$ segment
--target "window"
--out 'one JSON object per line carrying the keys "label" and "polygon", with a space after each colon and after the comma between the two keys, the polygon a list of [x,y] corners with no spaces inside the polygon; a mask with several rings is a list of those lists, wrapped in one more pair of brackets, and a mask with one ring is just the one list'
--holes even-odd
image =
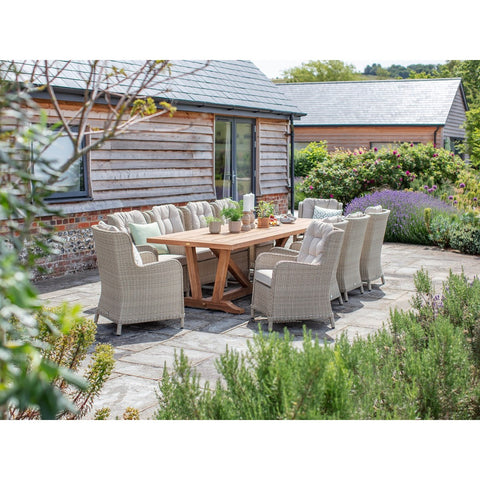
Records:
{"label": "window", "polygon": [[217,199],[229,197],[235,200],[240,200],[244,194],[254,192],[255,178],[254,160],[255,156],[255,144],[254,140],[255,130],[255,120],[240,118],[216,118],[215,125],[215,190]]}
{"label": "window", "polygon": [[[64,174],[55,185],[58,187],[62,187],[62,191],[53,194],[46,200],[67,200],[71,199],[84,198],[88,196],[87,168],[85,155],[75,161],[75,162]],[[57,170],[73,155],[73,145],[69,137],[65,135],[58,138],[43,152],[42,157],[50,161],[49,165],[51,169]],[[48,178],[48,173],[40,168],[35,170],[36,174],[41,177]]]}

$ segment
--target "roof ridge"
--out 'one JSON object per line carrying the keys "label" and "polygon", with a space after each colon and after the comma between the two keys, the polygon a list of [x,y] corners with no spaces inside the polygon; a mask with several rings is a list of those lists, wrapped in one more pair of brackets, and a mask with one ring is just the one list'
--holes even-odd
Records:
{"label": "roof ridge", "polygon": [[379,83],[383,83],[418,82],[437,81],[441,81],[462,80],[462,77],[444,77],[440,78],[405,79],[383,79],[373,80],[375,79],[367,80],[358,80],[336,81],[314,82],[275,82],[276,85],[313,85],[336,84],[356,84]]}

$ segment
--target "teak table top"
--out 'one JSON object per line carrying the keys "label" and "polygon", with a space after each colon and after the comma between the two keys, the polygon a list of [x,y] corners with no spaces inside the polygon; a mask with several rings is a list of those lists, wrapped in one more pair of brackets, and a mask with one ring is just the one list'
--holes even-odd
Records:
{"label": "teak table top", "polygon": [[210,234],[208,228],[204,228],[174,233],[153,237],[147,239],[147,243],[158,243],[170,245],[176,245],[198,247],[204,247],[222,250],[234,250],[271,240],[275,240],[303,233],[313,219],[305,218],[298,218],[294,224],[282,224],[266,228],[255,228],[248,231],[237,233],[229,233],[228,226],[223,224],[221,234]]}
{"label": "teak table top", "polygon": [[[236,233],[229,233],[227,225],[222,226],[222,232],[218,234],[210,234],[208,228],[203,228],[148,238],[148,243],[157,243],[184,246],[185,250],[191,291],[191,295],[184,298],[184,305],[193,307],[219,310],[236,314],[244,313],[244,309],[233,304],[232,300],[250,294],[252,290],[252,284],[235,262],[231,256],[232,251],[275,239],[277,246],[284,246],[290,236],[304,233],[313,219],[299,218],[292,224],[283,224],[266,228],[257,228],[247,231]],[[214,289],[211,297],[203,297],[196,251],[196,247],[207,247],[217,256],[218,260]],[[224,288],[229,271],[241,286],[224,292]]]}

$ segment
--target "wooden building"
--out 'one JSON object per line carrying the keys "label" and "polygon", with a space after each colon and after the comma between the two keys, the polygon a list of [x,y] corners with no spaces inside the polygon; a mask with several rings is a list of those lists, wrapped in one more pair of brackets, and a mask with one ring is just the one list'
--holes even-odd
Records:
{"label": "wooden building", "polygon": [[[212,200],[225,197],[240,199],[244,193],[254,192],[257,199],[274,200],[282,211],[287,211],[290,188],[289,145],[291,120],[301,112],[251,61],[212,61],[203,69],[203,61],[172,61],[172,80],[165,83],[169,90],[152,90],[145,93],[156,99],[169,101],[178,110],[172,117],[165,115],[139,123],[132,130],[110,141],[77,162],[68,172],[64,181],[67,191],[52,197],[49,202],[60,206],[65,216],[47,218],[65,240],[60,254],[46,259],[45,264],[50,276],[91,268],[96,262],[91,227],[111,212],[137,209],[144,210],[163,204],[183,205],[190,201]],[[72,106],[82,101],[82,77],[88,70],[86,62],[72,61],[54,81],[64,116],[72,115]],[[98,105],[91,116],[91,130],[101,127],[106,108]],[[46,93],[36,100],[47,113],[52,124],[57,118]],[[67,139],[59,139],[51,149],[60,159],[69,148]],[[137,62],[113,62],[119,68],[134,69]]]}
{"label": "wooden building", "polygon": [[468,109],[461,80],[457,78],[442,79],[388,80],[345,82],[299,83],[278,84],[282,90],[300,110],[308,114],[294,120],[295,134],[295,149],[303,148],[312,141],[327,141],[329,151],[338,148],[351,150],[387,146],[403,142],[422,143],[433,143],[440,147],[455,150],[455,144],[464,140],[465,132],[462,126],[466,118],[465,113]]}

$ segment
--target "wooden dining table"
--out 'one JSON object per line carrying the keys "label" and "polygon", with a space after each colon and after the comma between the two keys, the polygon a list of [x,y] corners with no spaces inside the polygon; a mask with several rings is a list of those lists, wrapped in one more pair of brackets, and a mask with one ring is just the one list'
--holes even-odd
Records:
{"label": "wooden dining table", "polygon": [[[184,297],[184,305],[189,307],[219,310],[235,314],[244,313],[244,309],[234,304],[232,300],[251,294],[252,290],[252,284],[232,258],[231,253],[237,250],[270,241],[275,241],[275,246],[284,246],[291,235],[303,234],[313,219],[299,217],[295,222],[290,224],[284,223],[266,228],[255,228],[237,233],[230,233],[227,225],[223,225],[221,234],[211,234],[208,228],[203,228],[174,233],[148,238],[146,242],[163,244],[184,246],[190,283],[190,296]],[[203,297],[196,252],[196,247],[207,247],[217,256],[218,262],[212,297]],[[228,272],[238,281],[239,286],[231,289],[225,289]]]}

